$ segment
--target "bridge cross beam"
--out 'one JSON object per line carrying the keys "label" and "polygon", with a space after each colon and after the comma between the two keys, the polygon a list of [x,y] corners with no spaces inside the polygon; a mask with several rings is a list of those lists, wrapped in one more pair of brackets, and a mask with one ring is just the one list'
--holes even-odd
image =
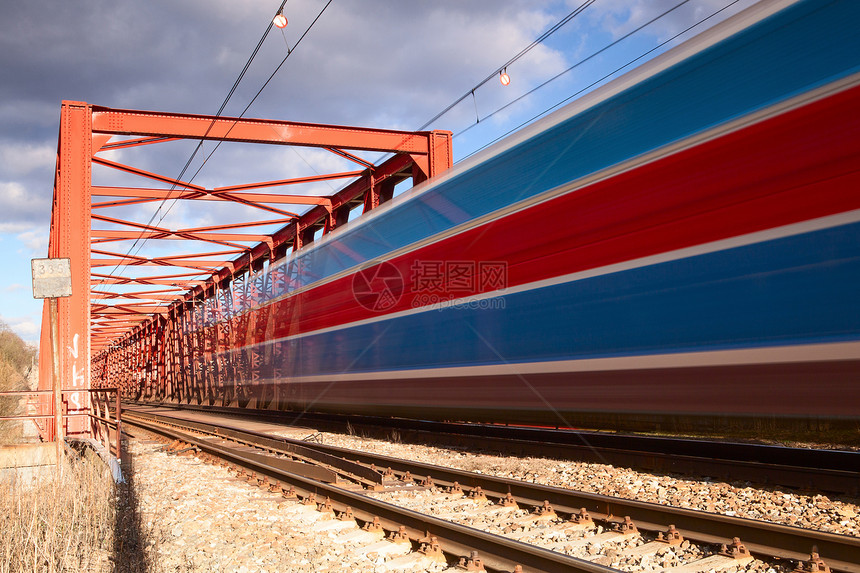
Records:
{"label": "bridge cross beam", "polygon": [[[48,256],[71,259],[73,296],[60,300],[59,359],[63,389],[112,385],[147,394],[167,398],[187,398],[197,384],[185,378],[195,375],[202,352],[214,345],[191,340],[178,325],[187,325],[203,300],[217,295],[241,274],[253,272],[264,259],[272,262],[346,223],[352,209],[370,210],[392,198],[395,185],[411,178],[414,185],[452,166],[451,133],[442,131],[414,132],[292,122],[280,120],[238,118],[106,108],[76,101],[62,101]],[[269,181],[257,181],[212,189],[99,156],[100,152],[123,149],[130,158],[135,148],[186,139],[234,142],[262,145],[291,145],[324,149],[359,165],[360,170]],[[178,231],[148,226],[104,212],[168,198],[184,201],[229,201],[266,212],[266,220],[212,226]],[[93,247],[133,239],[139,229],[148,240],[204,241],[228,247],[218,252],[200,253],[193,251],[152,258],[124,255],[121,246],[104,251]],[[329,197],[255,191],[336,178],[350,181]],[[93,163],[149,182],[138,187],[92,185]],[[44,311],[40,363],[40,388],[49,383],[51,359],[47,315]],[[104,274],[100,269],[127,267],[171,267],[152,276],[123,279]],[[67,407],[82,412],[89,408],[88,393],[70,394]],[[350,151],[371,151],[393,154],[376,166]],[[88,433],[84,419],[68,418],[67,435]],[[284,221],[280,230],[260,234],[244,229]],[[147,289],[114,295],[103,290],[110,284]],[[310,205],[301,215],[280,207],[284,205]],[[92,228],[94,222],[119,228]],[[152,284],[170,287],[153,292]],[[93,204],[93,197],[112,197]]]}

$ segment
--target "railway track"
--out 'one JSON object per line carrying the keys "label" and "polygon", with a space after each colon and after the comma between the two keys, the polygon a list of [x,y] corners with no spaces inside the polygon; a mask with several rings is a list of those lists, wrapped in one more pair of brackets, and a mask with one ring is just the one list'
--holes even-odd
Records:
{"label": "railway track", "polygon": [[389,531],[393,547],[383,544],[375,551],[417,551],[406,559],[442,559],[478,570],[513,571],[520,565],[527,571],[613,571],[600,563],[628,562],[623,570],[637,571],[637,564],[651,562],[655,556],[671,554],[688,562],[667,571],[680,572],[734,570],[758,558],[788,571],[786,563],[797,563],[798,570],[860,572],[860,539],[821,532],[550,487],[295,440],[255,432],[128,410],[126,421],[166,437],[181,449],[196,449],[209,461],[236,466],[237,474],[271,490],[303,501],[304,510],[339,516],[338,522],[360,521],[372,540]]}
{"label": "railway track", "polygon": [[394,430],[401,439],[410,442],[512,454],[580,461],[588,463],[604,463],[646,471],[691,476],[707,476],[727,481],[746,481],[772,486],[806,489],[838,494],[860,495],[860,481],[856,478],[860,467],[860,452],[843,450],[825,450],[718,441],[509,426],[435,422],[430,421],[327,414],[303,413],[300,418],[288,413],[183,405],[180,410],[214,412],[283,424],[301,423],[342,433],[350,429],[364,435],[387,439]]}

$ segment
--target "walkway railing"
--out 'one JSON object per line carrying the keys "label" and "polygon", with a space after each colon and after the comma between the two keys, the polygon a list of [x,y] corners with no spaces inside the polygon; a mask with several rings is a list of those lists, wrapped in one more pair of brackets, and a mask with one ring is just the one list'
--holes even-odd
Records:
{"label": "walkway railing", "polygon": [[[61,416],[65,419],[87,416],[90,420],[90,431],[93,437],[101,442],[110,453],[114,454],[117,460],[121,460],[121,437],[122,427],[121,412],[121,398],[117,388],[84,389],[77,388],[61,391],[65,395],[80,392],[88,392],[91,398],[89,411],[66,412]],[[46,397],[48,400],[27,401],[28,414],[9,416],[0,416],[0,420],[33,420],[44,437],[56,436],[53,407],[52,390],[39,390],[35,391],[0,391],[0,396]],[[111,407],[111,393],[114,397],[113,411]]]}

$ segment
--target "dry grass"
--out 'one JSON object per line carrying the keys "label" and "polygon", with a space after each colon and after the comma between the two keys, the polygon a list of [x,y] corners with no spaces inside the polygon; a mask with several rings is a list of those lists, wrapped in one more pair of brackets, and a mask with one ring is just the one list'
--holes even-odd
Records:
{"label": "dry grass", "polygon": [[[115,485],[106,464],[88,448],[80,456],[72,454],[65,462],[61,477],[51,470],[32,483],[0,476],[0,573],[62,572],[67,573],[130,573],[155,572],[142,548],[146,545],[141,534],[134,489],[130,483]],[[27,390],[26,375],[34,365],[35,349],[25,343],[0,320],[0,391]],[[0,421],[0,445],[22,441],[22,421]],[[0,397],[0,416],[21,414],[20,397]],[[123,471],[131,472],[130,459]]]}
{"label": "dry grass", "polygon": [[[10,363],[0,358],[0,391],[18,391],[26,389],[24,376]],[[16,443],[22,438],[22,422],[15,420],[0,420],[0,444]],[[11,416],[21,414],[19,406],[20,397],[0,396],[0,416]]]}
{"label": "dry grass", "polygon": [[[15,391],[26,390],[26,374],[33,364],[36,351],[12,332],[6,324],[0,321],[0,391]],[[6,421],[0,420],[0,444],[19,442],[22,435],[22,421]],[[12,397],[0,396],[0,416],[8,416],[20,414],[19,409],[20,397]]]}
{"label": "dry grass", "polygon": [[[51,470],[32,483],[0,476],[0,573],[60,573],[130,573],[155,572],[142,548],[146,545],[142,537],[134,490],[130,483],[115,485],[106,464],[88,448],[79,456],[73,454],[65,461],[61,477]],[[26,375],[34,365],[35,349],[25,343],[0,320],[0,391],[27,390]],[[22,441],[22,421],[0,421],[0,445]],[[21,414],[20,397],[0,397],[0,416]],[[132,471],[128,460],[124,471]]]}
{"label": "dry grass", "polygon": [[85,573],[157,573],[161,570],[154,566],[157,557],[158,545],[150,543],[150,551],[143,551],[147,544],[141,530],[134,489],[131,483],[115,484],[104,462],[90,450],[85,450],[81,457],[66,461],[61,478],[51,474],[32,484],[0,483],[0,573]]}
{"label": "dry grass", "polygon": [[78,462],[66,463],[61,477],[54,475],[37,480],[31,485],[17,482],[0,487],[0,573],[49,572],[89,572],[110,571],[113,567],[110,560],[113,555],[116,514],[114,501],[115,488],[104,463],[94,455],[88,453]]}

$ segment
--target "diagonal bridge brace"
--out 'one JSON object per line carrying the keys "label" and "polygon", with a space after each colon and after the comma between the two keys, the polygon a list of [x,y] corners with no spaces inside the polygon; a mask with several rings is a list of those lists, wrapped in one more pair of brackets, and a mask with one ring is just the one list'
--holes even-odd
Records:
{"label": "diagonal bridge brace", "polygon": [[[130,387],[162,379],[174,392],[188,385],[185,366],[192,356],[183,354],[179,324],[198,321],[203,304],[212,316],[230,311],[231,299],[243,300],[245,289],[257,288],[248,274],[346,223],[353,209],[371,210],[391,198],[395,184],[411,179],[414,185],[447,169],[452,164],[451,133],[440,131],[414,132],[260,119],[236,118],[108,108],[64,100],[61,109],[48,256],[70,258],[72,265],[72,296],[59,301],[60,376],[66,388],[87,388],[111,379],[111,385]],[[210,140],[250,144],[303,146],[323,149],[356,164],[360,170],[280,178],[273,180],[207,187],[133,166],[136,150],[183,140]],[[230,221],[174,230],[128,219],[129,210],[145,203],[181,201],[229,202],[274,214],[261,221]],[[93,165],[157,183],[151,186],[92,185]],[[52,357],[48,337],[47,312],[43,312],[40,364],[40,388],[49,388]],[[345,182],[337,192],[320,196],[279,192],[298,185],[337,180]],[[111,251],[98,250],[99,244],[136,244],[159,238],[158,256],[145,257],[119,246]],[[217,348],[234,326],[218,326],[206,347]],[[355,154],[370,151],[394,154],[377,165]],[[123,149],[123,163],[101,157],[99,153]],[[90,431],[70,418],[66,432],[71,435]],[[226,247],[216,253],[199,253],[201,242]],[[165,267],[165,272],[141,272],[150,266]],[[304,213],[290,211],[292,205],[309,207]],[[138,276],[127,275],[135,268]]]}

